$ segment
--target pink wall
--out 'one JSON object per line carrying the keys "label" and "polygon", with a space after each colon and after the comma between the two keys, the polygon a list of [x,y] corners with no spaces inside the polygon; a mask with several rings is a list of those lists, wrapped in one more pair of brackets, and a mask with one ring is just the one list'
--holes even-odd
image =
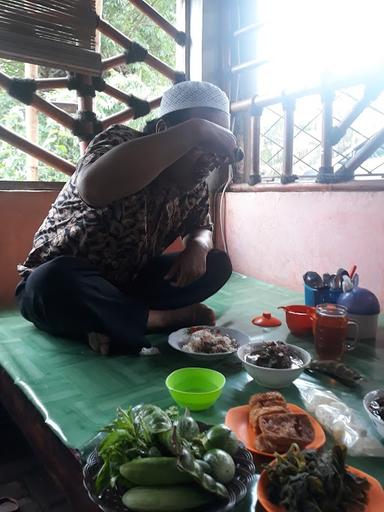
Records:
{"label": "pink wall", "polygon": [[228,193],[226,199],[226,233],[229,253],[235,270],[271,283],[297,290],[302,290],[302,274],[308,270],[315,270],[320,273],[335,272],[340,267],[350,268],[353,264],[357,264],[361,285],[373,291],[384,305],[384,191],[366,192],[344,192],[340,191],[324,192],[236,192]]}
{"label": "pink wall", "polygon": [[[30,250],[34,234],[47,214],[51,204],[57,198],[58,190],[24,191],[8,191],[0,190],[0,308],[14,306],[14,289],[19,279],[16,269],[17,263],[22,263]],[[181,250],[182,246],[181,240],[177,240],[169,247],[168,252]]]}
{"label": "pink wall", "polygon": [[51,204],[56,198],[58,191],[0,191],[0,284],[0,308],[10,306],[14,304],[14,289],[19,279],[16,269],[17,264],[23,262],[31,247],[32,239],[35,232],[40,225],[46,214]]}
{"label": "pink wall", "polygon": [[[348,268],[356,262],[362,285],[376,292],[384,306],[384,272],[382,261],[384,254],[384,192],[298,192],[228,193],[226,200],[226,229],[229,252],[235,270],[275,284],[298,290],[302,287],[302,275],[306,270],[313,269],[320,272],[335,271],[340,265]],[[33,235],[57,195],[57,191],[31,192],[0,192],[0,307],[11,305],[13,301],[13,290],[17,281],[16,264],[23,260],[29,249]],[[172,249],[180,249],[178,243]]]}

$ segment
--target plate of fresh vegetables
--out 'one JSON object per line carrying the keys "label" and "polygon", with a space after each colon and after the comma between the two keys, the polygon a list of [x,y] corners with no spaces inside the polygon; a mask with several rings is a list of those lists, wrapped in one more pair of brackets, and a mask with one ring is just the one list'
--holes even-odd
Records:
{"label": "plate of fresh vegetables", "polygon": [[224,425],[209,426],[196,422],[187,410],[182,413],[175,407],[164,410],[154,405],[139,405],[125,410],[119,409],[115,420],[103,430],[103,438],[90,453],[83,471],[84,484],[91,499],[105,512],[146,512],[197,511],[222,512],[231,510],[246,494],[253,480],[255,469],[251,455],[237,439],[233,432]]}
{"label": "plate of fresh vegetables", "polygon": [[371,476],[345,464],[346,448],[340,445],[336,445],[331,449],[320,452],[313,450],[301,450],[294,443],[285,455],[277,455],[274,461],[270,463],[262,473],[257,486],[258,501],[266,512],[378,512],[383,509],[384,497],[384,492],[379,482]]}

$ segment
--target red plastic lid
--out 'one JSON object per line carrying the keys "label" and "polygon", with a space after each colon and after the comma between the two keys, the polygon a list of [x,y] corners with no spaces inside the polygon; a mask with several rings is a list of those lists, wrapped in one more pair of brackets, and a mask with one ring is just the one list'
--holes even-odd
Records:
{"label": "red plastic lid", "polygon": [[258,316],[252,319],[252,323],[255,325],[263,327],[276,327],[281,325],[282,323],[279,319],[274,317],[269,312],[265,312],[261,315],[263,316]]}

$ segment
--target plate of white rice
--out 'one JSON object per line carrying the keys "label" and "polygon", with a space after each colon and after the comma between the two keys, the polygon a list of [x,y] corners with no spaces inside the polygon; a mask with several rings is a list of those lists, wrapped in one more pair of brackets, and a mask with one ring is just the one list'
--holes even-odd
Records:
{"label": "plate of white rice", "polygon": [[169,335],[168,342],[171,347],[192,357],[203,359],[219,359],[230,356],[236,353],[239,347],[250,342],[249,336],[242,332],[232,328],[207,326],[203,325],[180,329]]}

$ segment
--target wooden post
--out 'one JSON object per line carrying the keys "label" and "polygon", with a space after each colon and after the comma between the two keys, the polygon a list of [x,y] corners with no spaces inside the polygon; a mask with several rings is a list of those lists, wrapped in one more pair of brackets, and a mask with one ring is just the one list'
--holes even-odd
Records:
{"label": "wooden post", "polygon": [[262,109],[253,109],[252,114],[252,146],[253,168],[253,175],[251,178],[252,183],[256,184],[261,182],[260,167],[260,150],[261,128],[261,121]]}
{"label": "wooden post", "polygon": [[74,126],[74,119],[64,111],[56,107],[51,103],[45,100],[37,94],[34,94],[31,104],[39,111],[47,115],[66,128],[72,130]]}
{"label": "wooden post", "polygon": [[[38,112],[33,106],[26,105],[25,109],[26,119],[26,136],[27,140],[34,144],[38,144]],[[27,153],[26,162],[27,167],[26,170],[26,181],[38,181],[39,178],[38,173],[38,160],[31,155]],[[33,64],[25,63],[25,77],[31,79],[36,79],[38,76],[38,66]]]}
{"label": "wooden post", "polygon": [[264,23],[260,22],[261,23],[253,23],[249,25],[243,27],[233,32],[233,36],[236,38],[253,31],[255,31],[264,26]]}
{"label": "wooden post", "polygon": [[283,157],[283,176],[288,177],[292,176],[293,158],[294,127],[294,116],[295,104],[294,100],[285,98],[282,103],[284,111],[284,144]]}
{"label": "wooden post", "polygon": [[[101,33],[97,30],[96,29],[95,40],[95,50],[97,53],[101,53]],[[103,7],[103,0],[96,0],[95,5],[96,14],[100,17],[102,17]]]}
{"label": "wooden post", "polygon": [[[101,33],[105,35],[124,48],[129,49],[132,43],[132,41],[122,33],[115,28],[100,17],[98,25],[98,29]],[[177,81],[175,80],[180,79],[182,74],[174,70],[169,66],[149,53],[148,53],[144,60],[144,62],[168,78],[172,81]],[[119,62],[123,55],[118,55],[117,57]],[[103,65],[103,69],[106,69],[105,65]],[[109,58],[107,62],[112,61]]]}
{"label": "wooden post", "polygon": [[353,123],[364,111],[369,104],[373,101],[380,95],[384,88],[384,84],[380,82],[376,83],[367,85],[365,89],[364,96],[355,104],[351,110],[339,124],[333,127],[332,140],[333,145],[336,145],[344,136]]}
{"label": "wooden post", "polygon": [[355,170],[365,161],[376,151],[384,144],[384,127],[373,136],[365,142],[361,148],[357,151],[355,155],[342,166],[345,172],[351,173]]}
{"label": "wooden post", "polygon": [[111,68],[112,68],[116,67],[120,65],[124,65],[126,62],[126,58],[125,54],[121,54],[102,60],[102,68],[103,72]]}
{"label": "wooden post", "polygon": [[[78,111],[83,112],[93,112],[93,97],[89,95],[82,96],[78,94]],[[84,154],[90,140],[94,135],[93,128],[93,124],[91,121],[87,122],[82,122],[86,132],[89,133],[89,140],[80,140],[79,145],[80,143],[80,150],[81,154]],[[92,77],[88,75],[80,75],[83,85],[92,85]]]}
{"label": "wooden post", "polygon": [[190,78],[190,53],[191,41],[190,28],[191,6],[191,0],[178,0],[176,3],[176,21],[178,28],[184,31],[185,35],[185,44],[183,48],[179,45],[176,46],[176,69],[184,70],[187,80],[191,79]]}
{"label": "wooden post", "polygon": [[103,92],[108,95],[114,98],[123,103],[127,104],[129,103],[127,103],[130,97],[130,95],[108,84],[105,84],[105,86]]}
{"label": "wooden post", "polygon": [[332,147],[333,114],[333,102],[334,92],[329,88],[325,88],[322,94],[323,109],[322,122],[322,140],[321,163],[321,167],[319,171],[319,175],[329,175],[333,174],[332,157],[333,148]]}
{"label": "wooden post", "polygon": [[253,174],[253,148],[254,150],[253,141],[253,125],[252,118],[250,112],[243,113],[243,119],[244,151],[244,181],[249,184],[251,174]]}
{"label": "wooden post", "polygon": [[[129,101],[131,97],[131,94],[128,94],[108,84],[105,84],[105,87],[103,91],[106,94],[116,99],[121,102],[126,104],[129,105]],[[160,105],[161,97],[157,97],[159,98],[155,98],[149,102],[150,104],[150,108],[152,109],[156,108]]]}
{"label": "wooden post", "polygon": [[[102,129],[104,130],[113,124],[117,124],[125,122],[133,118],[135,113],[132,108],[128,108],[121,111],[106,118],[102,120]],[[150,110],[152,110],[159,107],[161,100],[161,96],[150,101],[149,102]],[[110,92],[112,91],[108,91],[108,94],[111,95]]]}
{"label": "wooden post", "polygon": [[254,59],[234,66],[230,69],[232,74],[241,73],[261,66],[267,63],[269,61],[265,60],[260,60]]}
{"label": "wooden post", "polygon": [[66,78],[45,78],[36,80],[36,85],[38,90],[43,89],[50,89],[67,88],[68,84],[68,79]]}
{"label": "wooden post", "polygon": [[174,39],[179,45],[183,46],[185,43],[185,32],[180,31],[169,22],[153,8],[153,7],[143,0],[129,0],[131,4],[132,4],[154,22],[158,26]]}
{"label": "wooden post", "polygon": [[30,142],[22,137],[0,125],[0,139],[24,152],[29,154],[50,166],[71,176],[75,170],[75,166],[70,162],[59,157],[51,153],[37,145]]}

